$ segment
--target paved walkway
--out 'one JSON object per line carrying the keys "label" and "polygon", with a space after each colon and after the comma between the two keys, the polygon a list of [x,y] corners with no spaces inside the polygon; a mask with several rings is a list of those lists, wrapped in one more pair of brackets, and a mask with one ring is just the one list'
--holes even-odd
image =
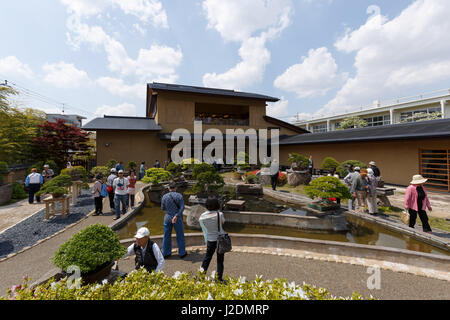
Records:
{"label": "paved walkway", "polygon": [[[297,257],[281,256],[266,254],[245,253],[241,248],[233,248],[233,252],[225,254],[225,275],[236,277],[244,276],[250,281],[254,280],[256,275],[262,275],[265,280],[277,278],[285,278],[298,284],[306,283],[325,288],[334,296],[350,296],[356,291],[366,297],[373,296],[379,299],[417,300],[440,299],[450,300],[450,282],[384,270],[380,270],[380,290],[369,290],[367,286],[367,280],[372,275],[367,272],[367,268],[362,266],[306,259]],[[166,260],[165,274],[172,276],[176,271],[190,272],[195,274],[200,267],[206,250],[199,250],[195,249],[188,250],[188,256],[181,260],[178,256],[173,256]],[[119,261],[119,269],[126,272],[133,270],[135,258],[131,257],[126,260]],[[208,276],[212,271],[217,270],[215,256],[208,270]]]}
{"label": "paved walkway", "polygon": [[28,204],[28,198],[15,203],[5,206],[0,206],[0,233],[4,232],[4,231],[18,223],[26,219],[44,208],[45,208],[45,204],[41,203],[42,204],[33,203],[35,204]]}

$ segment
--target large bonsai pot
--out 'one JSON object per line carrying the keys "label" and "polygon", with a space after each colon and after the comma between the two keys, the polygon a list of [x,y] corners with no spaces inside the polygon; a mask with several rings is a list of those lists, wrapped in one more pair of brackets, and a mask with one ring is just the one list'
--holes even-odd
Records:
{"label": "large bonsai pot", "polygon": [[95,270],[91,272],[84,274],[81,275],[83,282],[83,284],[92,284],[98,282],[99,282],[109,277],[111,270],[112,266],[113,268],[114,262],[109,262],[99,267]]}
{"label": "large bonsai pot", "polygon": [[11,199],[13,192],[13,188],[12,184],[6,184],[4,185],[0,185],[0,205],[2,205],[9,202]]}

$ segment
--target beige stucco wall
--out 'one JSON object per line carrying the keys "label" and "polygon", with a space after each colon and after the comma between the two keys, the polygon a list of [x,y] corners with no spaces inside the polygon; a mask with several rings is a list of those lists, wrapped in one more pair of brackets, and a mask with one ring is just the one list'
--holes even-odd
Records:
{"label": "beige stucco wall", "polygon": [[347,160],[359,160],[366,163],[372,161],[376,162],[381,171],[383,180],[388,183],[400,185],[408,185],[411,180],[412,176],[419,173],[419,149],[450,149],[450,138],[443,139],[427,139],[407,140],[364,142],[335,143],[287,146],[280,146],[280,163],[284,165],[289,165],[288,160],[289,153],[299,153],[308,156],[312,154],[315,168],[320,168],[322,162],[326,157],[330,156],[341,162]]}

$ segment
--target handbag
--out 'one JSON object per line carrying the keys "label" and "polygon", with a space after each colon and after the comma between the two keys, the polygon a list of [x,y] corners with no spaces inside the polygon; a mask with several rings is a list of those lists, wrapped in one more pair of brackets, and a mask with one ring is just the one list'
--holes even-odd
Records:
{"label": "handbag", "polygon": [[219,254],[223,254],[232,250],[232,246],[230,236],[226,233],[221,233],[220,230],[220,212],[217,211],[218,223],[218,229],[217,248],[217,253]]}
{"label": "handbag", "polygon": [[410,222],[410,215],[408,211],[407,210],[403,210],[401,214],[401,218],[400,216],[402,222],[409,226]]}

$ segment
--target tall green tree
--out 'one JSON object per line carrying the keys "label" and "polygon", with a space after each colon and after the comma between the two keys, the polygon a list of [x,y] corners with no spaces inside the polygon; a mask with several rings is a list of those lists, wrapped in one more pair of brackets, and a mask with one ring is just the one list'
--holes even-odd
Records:
{"label": "tall green tree", "polygon": [[37,137],[38,129],[38,124],[45,122],[45,113],[28,108],[23,110],[19,108],[12,106],[8,97],[19,94],[16,90],[5,86],[0,86],[0,160],[8,162],[10,164],[20,163],[35,159],[33,155],[33,139]]}

